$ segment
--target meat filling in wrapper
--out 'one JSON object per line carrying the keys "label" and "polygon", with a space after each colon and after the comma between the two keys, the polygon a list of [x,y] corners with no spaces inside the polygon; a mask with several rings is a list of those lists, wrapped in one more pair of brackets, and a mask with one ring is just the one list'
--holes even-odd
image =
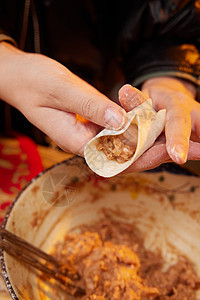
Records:
{"label": "meat filling in wrapper", "polygon": [[106,156],[109,160],[115,160],[119,163],[123,163],[131,159],[131,158],[134,154],[136,150],[137,145],[138,133],[138,129],[136,125],[135,124],[131,124],[127,131],[120,135],[108,136],[103,136],[98,139],[97,144],[96,146],[98,151],[103,151]]}
{"label": "meat filling in wrapper", "polygon": [[165,123],[166,110],[155,111],[152,105],[152,101],[150,98],[138,106],[131,111],[127,113],[127,121],[124,127],[120,130],[112,130],[104,129],[88,142],[84,150],[84,156],[89,167],[97,174],[104,177],[110,177],[118,174],[129,167],[134,162],[148,149],[153,145],[157,138],[163,131]]}

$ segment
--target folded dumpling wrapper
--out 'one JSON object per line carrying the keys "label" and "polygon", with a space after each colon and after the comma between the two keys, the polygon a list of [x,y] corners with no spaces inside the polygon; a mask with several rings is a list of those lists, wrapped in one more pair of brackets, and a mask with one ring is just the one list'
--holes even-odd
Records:
{"label": "folded dumpling wrapper", "polygon": [[[85,147],[84,152],[85,159],[89,167],[97,174],[103,177],[111,177],[120,173],[126,169],[142,155],[146,150],[152,146],[157,138],[163,130],[165,125],[166,110],[164,109],[157,112],[153,109],[152,105],[152,101],[150,98],[126,114],[128,120],[124,128],[118,131],[105,129],[103,130],[87,143]],[[124,133],[128,129],[131,124],[136,124],[138,128],[138,138],[137,143],[136,150],[133,156],[127,161],[123,163],[119,163],[115,160],[109,160],[103,151],[97,150],[97,146],[98,138],[104,136],[119,135]]]}

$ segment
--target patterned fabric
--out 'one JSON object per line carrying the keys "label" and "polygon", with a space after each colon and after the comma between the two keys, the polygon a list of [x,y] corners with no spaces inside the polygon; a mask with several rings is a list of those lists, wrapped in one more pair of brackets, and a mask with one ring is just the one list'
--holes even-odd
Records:
{"label": "patterned fabric", "polygon": [[8,139],[0,138],[0,225],[2,222],[5,214],[9,206],[12,202],[21,189],[34,177],[43,170],[41,159],[37,150],[36,144],[29,138],[25,136],[20,136],[16,135],[15,139]]}

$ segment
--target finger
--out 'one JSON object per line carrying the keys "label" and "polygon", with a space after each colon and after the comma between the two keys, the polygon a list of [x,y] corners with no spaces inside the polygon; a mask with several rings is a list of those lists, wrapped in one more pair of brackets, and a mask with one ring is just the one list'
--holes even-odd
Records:
{"label": "finger", "polygon": [[[121,173],[124,174],[134,172],[138,172],[153,169],[164,163],[171,162],[172,162],[171,158],[170,158],[166,149],[166,145],[164,144],[159,144],[159,143],[154,146],[148,150],[135,162],[128,168],[124,171]],[[190,141],[189,143],[189,147],[188,160],[200,160],[200,143],[195,143],[197,142]]]}
{"label": "finger", "polygon": [[[57,87],[53,93],[53,97],[56,98],[54,102],[50,101],[55,108],[69,112],[78,114],[90,121],[106,128],[119,130],[125,124],[126,118],[126,114],[124,110],[118,105],[110,100],[104,95],[97,90],[86,82],[75,75],[71,73],[71,78],[64,81],[60,80],[58,84],[61,87]],[[49,100],[46,104],[49,106]]]}
{"label": "finger", "polygon": [[[160,100],[161,98],[159,93],[156,89],[156,92],[152,93],[154,92],[150,89],[144,88],[142,88],[142,93],[146,96],[144,97],[151,98],[152,100],[153,106],[156,111],[158,111],[165,108],[165,104],[167,104],[163,101],[164,102],[162,105]],[[162,97],[163,99],[163,94]],[[166,100],[167,102],[167,99]]]}
{"label": "finger", "polygon": [[[155,146],[154,146],[148,150],[135,162],[128,168],[124,171],[121,173],[124,174],[134,172],[138,172],[153,169],[164,163],[171,162],[173,162],[172,161],[166,149],[166,145],[164,144],[155,144]],[[200,143],[195,143],[197,142],[190,141],[189,143],[189,147],[188,160],[200,160]]]}
{"label": "finger", "polygon": [[141,104],[148,99],[141,91],[128,84],[125,84],[119,91],[119,100],[121,104],[126,111],[129,111]]}
{"label": "finger", "polygon": [[182,164],[186,162],[189,148],[189,140],[191,132],[191,120],[190,111],[189,111],[180,105],[175,104],[177,105],[170,105],[168,108],[166,104],[167,111],[166,116],[166,121],[165,130],[167,150],[169,154],[169,155],[173,161],[179,164]]}
{"label": "finger", "polygon": [[150,95],[152,98],[154,104],[154,108],[157,110],[164,108],[167,110],[166,115],[165,132],[166,138],[166,142],[167,150],[169,155],[173,161],[179,164],[183,164],[187,159],[188,152],[189,148],[189,140],[191,133],[191,120],[190,109],[184,105],[184,101],[177,97],[175,93],[172,93],[164,97],[160,97],[160,91],[158,92],[152,89]]}
{"label": "finger", "polygon": [[171,161],[166,149],[166,144],[162,143],[163,144],[159,143],[160,144],[156,144],[148,150],[138,159],[128,168],[124,171],[123,170],[122,174],[127,173],[145,171],[143,170],[153,169],[163,163],[165,163]]}
{"label": "finger", "polygon": [[190,140],[189,147],[188,160],[200,160],[200,143],[195,142],[191,141]]}
{"label": "finger", "polygon": [[200,140],[200,137],[197,133],[196,131],[192,131],[191,133],[190,140],[194,142],[198,142],[199,144]]}
{"label": "finger", "polygon": [[195,108],[192,112],[191,114],[192,124],[192,131],[191,135],[190,140],[197,142],[200,142],[200,104],[198,103],[196,103],[196,107]]}
{"label": "finger", "polygon": [[101,129],[100,127],[88,121],[86,122],[82,122],[77,119],[75,114],[63,112],[63,111],[47,108],[40,108],[37,112],[37,120],[29,120],[41,130],[45,133],[62,149],[67,152],[70,152],[78,155],[83,156],[84,148],[88,141],[96,135]]}

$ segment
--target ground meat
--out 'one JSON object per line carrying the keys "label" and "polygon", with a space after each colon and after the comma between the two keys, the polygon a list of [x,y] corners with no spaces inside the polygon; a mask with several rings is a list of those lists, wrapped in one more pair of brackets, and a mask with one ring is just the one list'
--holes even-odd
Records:
{"label": "ground meat", "polygon": [[109,160],[115,160],[119,163],[123,163],[129,160],[134,155],[136,148],[136,146],[129,145],[125,143],[125,139],[120,138],[120,136],[103,136],[98,139],[97,144],[96,146],[98,151],[103,151]]}
{"label": "ground meat", "polygon": [[137,231],[132,225],[110,220],[103,220],[97,224],[90,226],[82,226],[80,234],[68,234],[64,240],[56,245],[53,253],[59,260],[72,265],[80,274],[82,278],[80,284],[86,289],[86,295],[78,299],[87,300],[111,300],[109,299],[140,300],[154,299],[157,300],[196,300],[195,292],[200,286],[200,281],[190,263],[186,258],[180,257],[178,263],[168,269],[164,274],[163,270],[163,261],[160,255],[145,250],[142,239],[139,236]]}

